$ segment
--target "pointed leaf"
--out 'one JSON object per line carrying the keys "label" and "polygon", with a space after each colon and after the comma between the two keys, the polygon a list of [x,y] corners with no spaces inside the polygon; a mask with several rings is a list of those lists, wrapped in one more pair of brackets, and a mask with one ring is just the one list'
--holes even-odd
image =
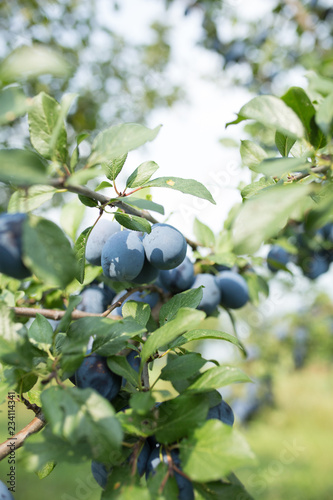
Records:
{"label": "pointed leaf", "polygon": [[242,350],[244,350],[243,346],[235,336],[228,333],[217,330],[201,329],[197,329],[199,330],[194,330],[187,332],[180,337],[172,344],[172,348],[178,347],[183,345],[189,342],[193,341],[209,339],[215,339],[228,341],[238,347]]}
{"label": "pointed leaf", "polygon": [[53,330],[51,325],[47,319],[43,316],[37,313],[35,319],[30,327],[28,331],[28,337],[31,343],[39,349],[43,350],[47,352],[50,348],[52,344],[53,340]]}
{"label": "pointed leaf", "polygon": [[300,158],[287,158],[270,158],[265,160],[259,164],[252,167],[252,170],[258,173],[263,173],[267,177],[281,177],[287,173],[298,172],[304,170],[309,170],[311,165],[306,159]]}
{"label": "pointed leaf", "polygon": [[88,238],[93,226],[92,226],[85,229],[80,235],[76,241],[74,247],[74,251],[78,265],[77,268],[76,279],[82,284],[84,280],[85,272],[85,254],[87,242]]}
{"label": "pointed leaf", "polygon": [[147,199],[139,198],[135,198],[134,196],[130,196],[128,197],[118,198],[118,201],[122,201],[126,204],[135,207],[139,209],[145,210],[154,211],[163,215],[164,215],[164,208],[163,206],[152,201]]}
{"label": "pointed leaf", "polygon": [[14,192],[9,201],[7,210],[9,213],[24,212],[29,212],[34,210],[39,207],[46,202],[50,200],[57,191],[56,189],[51,186],[43,185],[36,185],[38,184],[32,186],[28,189],[20,189]]}
{"label": "pointed leaf", "polygon": [[199,305],[202,298],[202,287],[198,287],[200,288],[187,290],[181,293],[175,295],[161,307],[159,315],[159,320],[161,325],[168,322],[173,319],[177,315],[178,310],[184,307],[189,308],[195,308]]}
{"label": "pointed leaf", "polygon": [[207,363],[207,360],[203,359],[199,353],[189,353],[184,355],[180,355],[168,361],[166,365],[162,369],[160,377],[163,380],[168,380],[172,381],[185,379],[194,375]]}
{"label": "pointed leaf", "polygon": [[277,131],[275,135],[275,143],[280,153],[283,157],[288,157],[290,151],[292,147],[295,143],[295,139],[293,139]]}
{"label": "pointed leaf", "polygon": [[159,167],[155,162],[151,161],[146,161],[140,165],[134,171],[128,178],[126,183],[126,187],[133,188],[139,187],[148,182],[151,177]]}
{"label": "pointed leaf", "polygon": [[45,159],[56,160],[65,164],[67,157],[67,133],[63,119],[59,120],[61,117],[61,109],[59,103],[50,96],[42,92],[34,97],[32,105],[29,110],[28,115],[30,138],[32,144],[38,153],[40,153]]}
{"label": "pointed leaf", "polygon": [[116,212],[114,216],[117,222],[128,229],[136,231],[151,233],[151,226],[149,222],[145,219],[142,217],[126,214],[120,212]]}
{"label": "pointed leaf", "polygon": [[211,194],[204,185],[199,182],[192,179],[185,179],[177,177],[162,177],[155,179],[151,180],[144,184],[143,187],[161,187],[168,188],[180,191],[186,194],[189,194],[209,201],[214,204],[216,204]]}
{"label": "pointed leaf", "polygon": [[149,304],[130,300],[125,302],[122,308],[122,314],[124,318],[129,317],[133,318],[137,323],[145,327],[149,319],[151,311]]}
{"label": "pointed leaf", "polygon": [[[149,141],[152,141],[157,135],[160,129],[160,125],[154,129],[150,129],[142,125],[134,123],[125,123],[127,124],[116,125],[105,130],[98,134],[93,143],[92,148],[92,153],[88,161],[89,166],[104,163],[108,163],[112,159],[116,159],[134,149],[135,149]],[[112,180],[116,177],[110,178]]]}
{"label": "pointed leaf", "polygon": [[111,371],[123,377],[131,384],[135,387],[138,387],[138,374],[131,366],[128,362],[125,356],[110,356],[107,360],[107,364]]}
{"label": "pointed leaf", "polygon": [[193,392],[203,392],[215,389],[219,389],[227,385],[237,382],[251,382],[251,380],[244,372],[239,369],[235,367],[225,366],[218,366],[209,369],[205,372],[191,385],[189,387],[186,391]]}

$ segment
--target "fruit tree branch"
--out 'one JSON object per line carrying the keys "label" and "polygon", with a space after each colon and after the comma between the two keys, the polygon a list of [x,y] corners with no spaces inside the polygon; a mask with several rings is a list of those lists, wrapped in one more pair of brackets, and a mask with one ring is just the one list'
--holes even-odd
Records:
{"label": "fruit tree branch", "polygon": [[46,424],[45,419],[41,411],[31,422],[16,434],[12,437],[8,439],[4,442],[0,444],[0,461],[8,455],[13,451],[23,446],[26,439],[31,435],[40,431]]}
{"label": "fruit tree branch", "polygon": [[[33,318],[38,314],[39,314],[49,319],[59,320],[64,317],[67,311],[63,311],[48,309],[42,309],[23,307],[10,307],[11,310],[18,316]],[[103,314],[97,314],[85,312],[77,310],[74,310],[71,315],[71,319],[75,320],[86,317],[103,317]],[[122,319],[122,316],[112,316],[111,319],[116,320]]]}
{"label": "fruit tree branch", "polygon": [[[61,189],[67,189],[67,191],[81,195],[96,201],[105,206],[116,207],[122,210],[127,214],[143,218],[154,224],[159,222],[149,212],[145,210],[139,210],[134,208],[127,204],[123,201],[110,198],[102,194],[92,190],[84,186],[72,185],[65,184],[65,180],[59,179],[52,181],[52,186]],[[185,238],[189,246],[195,251],[200,244],[189,239]]]}

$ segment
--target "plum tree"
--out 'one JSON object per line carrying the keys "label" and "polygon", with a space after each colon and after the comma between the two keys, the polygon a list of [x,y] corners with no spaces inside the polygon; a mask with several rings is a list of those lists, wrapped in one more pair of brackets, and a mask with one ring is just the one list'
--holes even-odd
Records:
{"label": "plum tree", "polygon": [[14,498],[12,494],[8,489],[6,485],[0,479],[0,499],[3,500],[14,500]]}
{"label": "plum tree", "polygon": [[106,219],[100,219],[93,228],[90,232],[86,247],[86,259],[90,264],[100,266],[101,264],[101,256],[103,247],[109,237],[115,233],[121,230],[121,226],[115,221],[111,221]]}
{"label": "plum tree", "polygon": [[159,279],[163,287],[167,290],[173,293],[178,293],[188,289],[193,285],[194,279],[194,267],[192,263],[188,257],[185,257],[184,261],[176,267],[170,270],[163,270],[159,272]]}
{"label": "plum tree", "polygon": [[204,288],[202,289],[203,295],[198,308],[202,310],[207,314],[211,314],[216,308],[220,302],[221,298],[220,290],[217,284],[215,279],[213,275],[200,273],[195,276],[194,282],[191,288],[197,288],[203,286]]}
{"label": "plum tree", "polygon": [[111,401],[116,397],[120,390],[122,378],[118,375],[112,372],[108,367],[106,358],[102,356],[93,353],[86,357],[75,373],[75,385],[80,388],[92,388],[108,400]]}
{"label": "plum tree", "polygon": [[118,281],[130,281],[138,276],[142,270],[144,263],[145,254],[143,245],[139,236],[136,232],[130,231],[120,231],[110,236],[104,245],[102,251],[101,262],[103,270],[105,276]]}
{"label": "plum tree", "polygon": [[226,401],[222,400],[219,404],[210,408],[207,417],[207,419],[218,419],[222,421],[224,423],[230,426],[233,426],[234,420],[234,416],[233,411],[229,404]]}
{"label": "plum tree", "polygon": [[11,214],[5,213],[0,215],[0,272],[17,279],[22,279],[27,278],[31,274],[22,261],[22,226],[27,217],[25,213],[15,213]]}
{"label": "plum tree", "polygon": [[271,272],[276,272],[280,269],[279,265],[281,265],[285,266],[288,262],[290,258],[290,255],[285,249],[278,245],[273,245],[269,251],[268,255],[267,256],[267,265]]}
{"label": "plum tree", "polygon": [[149,262],[158,269],[165,270],[173,269],[184,261],[186,254],[187,246],[186,241],[182,233],[172,226],[167,224],[157,223],[152,226],[150,233],[145,235],[143,239],[143,243],[146,255]]}
{"label": "plum tree", "polygon": [[216,276],[216,282],[218,286],[221,293],[221,298],[220,302],[222,306],[233,309],[237,309],[242,307],[248,302],[249,298],[248,286],[245,280],[242,276],[237,273],[233,271],[223,271]]}

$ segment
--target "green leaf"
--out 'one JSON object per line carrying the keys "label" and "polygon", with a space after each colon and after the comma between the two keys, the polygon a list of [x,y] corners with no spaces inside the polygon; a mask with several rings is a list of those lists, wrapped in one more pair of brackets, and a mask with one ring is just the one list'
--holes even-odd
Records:
{"label": "green leaf", "polygon": [[214,482],[204,483],[195,483],[195,489],[201,494],[200,500],[216,500],[223,497],[223,500],[233,500],[237,499],[242,500],[255,500],[248,493],[241,484],[232,484],[219,481]]}
{"label": "green leaf", "polygon": [[205,247],[210,248],[208,247],[213,247],[215,243],[215,237],[213,232],[208,226],[201,222],[196,218],[195,218],[194,222],[194,226],[193,228],[194,234],[198,242],[202,244]]}
{"label": "green leaf", "polygon": [[168,322],[174,318],[179,310],[184,307],[189,308],[196,308],[199,304],[202,298],[202,287],[195,289],[190,289],[183,292],[175,295],[161,307],[159,315],[159,320],[161,325]]}
{"label": "green leaf", "polygon": [[13,149],[2,149],[0,152],[0,182],[11,183],[17,186],[27,186],[35,184],[46,184],[48,180],[46,166],[42,159],[35,153],[27,150]]}
{"label": "green leaf", "polygon": [[20,87],[10,87],[0,91],[0,125],[3,125],[12,122],[17,118],[24,115],[27,111],[29,107],[30,102]]}
{"label": "green leaf", "polygon": [[192,179],[185,179],[177,177],[161,177],[156,179],[151,180],[144,184],[143,187],[161,187],[168,188],[180,191],[183,193],[192,195],[209,201],[213,204],[217,204],[216,203],[211,194],[204,185],[197,181]]}
{"label": "green leaf", "polygon": [[242,345],[235,336],[228,333],[217,330],[201,329],[192,330],[184,334],[180,337],[172,344],[172,348],[179,347],[189,342],[196,341],[201,341],[207,339],[215,339],[228,341],[238,347],[242,350],[244,350]]}
{"label": "green leaf", "polygon": [[280,153],[283,157],[288,157],[290,151],[292,147],[295,143],[295,139],[293,139],[277,131],[275,135],[275,143]]}
{"label": "green leaf", "polygon": [[151,177],[159,167],[155,162],[151,161],[147,161],[141,164],[140,164],[128,178],[126,182],[126,187],[133,188],[140,187],[147,182],[148,182]]}
{"label": "green leaf", "polygon": [[37,313],[35,319],[30,327],[28,331],[28,335],[29,341],[39,349],[48,352],[52,346],[53,338],[53,330],[51,325],[47,319],[43,316]]}
{"label": "green leaf", "polygon": [[241,141],[240,152],[242,160],[242,164],[250,168],[257,165],[267,158],[267,154],[265,150],[258,145],[252,141],[248,140]]}
{"label": "green leaf", "polygon": [[128,362],[125,356],[112,356],[107,358],[107,364],[111,371],[123,377],[131,384],[135,387],[138,387],[138,374],[131,366]]}
{"label": "green leaf", "polygon": [[61,109],[59,103],[49,95],[42,92],[34,97],[32,105],[29,110],[28,115],[30,138],[32,144],[38,153],[47,159],[52,160],[56,160],[61,163],[65,163],[67,158],[67,133],[63,119],[58,126],[58,122]]}
{"label": "green leaf", "polygon": [[163,403],[159,408],[159,412],[156,430],[156,438],[159,443],[168,444],[172,443],[179,439],[189,435],[191,431],[200,425],[205,421],[208,411],[209,403],[207,398],[203,396],[191,395],[181,395],[174,399]]}
{"label": "green leaf", "polygon": [[90,198],[86,196],[80,195],[78,195],[78,197],[82,204],[86,206],[94,208],[94,207],[98,206],[98,202],[97,201]]}
{"label": "green leaf", "polygon": [[36,275],[40,279],[49,285],[64,288],[73,280],[76,274],[77,267],[75,256],[68,240],[58,226],[49,220],[34,217],[29,219],[29,223],[25,223],[23,229],[23,258],[24,262]]}
{"label": "green leaf", "polygon": [[126,153],[117,158],[113,158],[110,160],[106,161],[102,163],[103,171],[104,169],[106,177],[109,179],[113,182],[117,177],[121,171],[126,161],[128,153]]}
{"label": "green leaf", "polygon": [[242,189],[241,193],[243,200],[249,199],[250,198],[258,193],[263,189],[273,185],[275,184],[274,180],[268,177],[263,177],[258,180],[248,185],[244,188]]}
{"label": "green leaf", "polygon": [[182,308],[177,311],[176,317],[156,330],[149,336],[142,349],[141,356],[141,361],[142,365],[153,354],[160,348],[171,342],[180,335],[186,331],[196,326],[200,321],[204,319],[205,315],[202,311],[186,308]]}
{"label": "green leaf", "polygon": [[80,235],[77,239],[74,246],[74,251],[77,262],[77,270],[76,277],[78,281],[82,284],[84,282],[85,272],[85,255],[86,247],[89,235],[93,227],[92,226],[85,229]]}
{"label": "green leaf", "polygon": [[321,102],[319,106],[315,117],[315,121],[322,131],[326,136],[332,137],[333,133],[333,91]]}
{"label": "green leaf", "polygon": [[65,185],[74,186],[79,185],[77,186],[85,185],[89,180],[94,179],[102,175],[102,171],[101,171],[100,167],[95,167],[93,168],[82,168],[75,171],[72,175],[67,178],[66,183]]}
{"label": "green leaf", "polygon": [[132,317],[137,323],[145,327],[150,317],[151,309],[149,305],[145,303],[128,300],[123,306],[122,310],[122,314],[124,318],[128,317]]}
{"label": "green leaf", "polygon": [[309,71],[306,75],[308,79],[309,83],[309,89],[320,94],[324,96],[326,96],[331,93],[333,93],[333,83],[332,79],[323,77],[318,75],[318,74],[313,71]]}
{"label": "green leaf", "polygon": [[183,470],[192,480],[200,482],[214,481],[222,478],[235,469],[251,464],[255,458],[244,438],[235,430],[216,419],[210,419],[201,428],[197,428],[193,433],[190,438],[183,440],[180,445],[180,455]]}
{"label": "green leaf", "polygon": [[107,181],[102,181],[95,189],[96,192],[101,190],[107,188],[113,187],[112,183],[111,183]]}
{"label": "green leaf", "polygon": [[39,479],[43,479],[50,475],[56,466],[56,462],[50,461],[51,462],[47,462],[41,469],[37,471],[37,475]]}
{"label": "green leaf", "polygon": [[[99,133],[95,139],[92,146],[92,153],[88,160],[88,164],[91,166],[96,164],[109,163],[111,159],[116,159],[126,154],[130,151],[135,149],[149,141],[152,141],[157,135],[160,129],[160,125],[154,129],[150,129],[142,125],[134,123],[127,123],[124,124],[113,126]],[[109,179],[113,180],[115,177],[113,176]]]}
{"label": "green leaf", "polygon": [[136,231],[151,233],[151,226],[149,222],[145,219],[142,217],[126,214],[120,212],[116,212],[114,216],[117,222],[128,229]]}
{"label": "green leaf", "polygon": [[68,335],[74,338],[79,338],[83,335],[88,338],[93,335],[96,335],[92,350],[103,356],[109,356],[117,354],[120,351],[127,346],[128,340],[147,331],[130,317],[119,321],[103,317],[87,317],[85,318],[81,318],[71,324]]}
{"label": "green leaf", "polygon": [[216,366],[209,369],[200,376],[194,383],[190,385],[187,391],[194,392],[204,392],[215,389],[219,389],[227,385],[237,382],[251,382],[251,379],[242,371],[239,368],[227,366]]}
{"label": "green leaf", "polygon": [[74,310],[78,305],[81,302],[82,298],[80,295],[75,295],[77,296],[73,296],[69,297],[69,298],[64,316],[61,319],[58,327],[58,331],[63,332],[67,332],[68,329],[71,322],[71,315]]}
{"label": "green leaf", "polygon": [[73,199],[62,206],[60,217],[60,222],[62,227],[68,236],[75,242],[77,232],[82,221],[85,213],[85,206],[81,203],[79,201],[77,197],[73,198]]}
{"label": "green leaf", "polygon": [[261,163],[253,167],[252,166],[252,170],[258,173],[263,173],[267,177],[281,177],[287,173],[298,172],[302,170],[308,170],[311,165],[306,159],[302,158],[284,158],[270,158],[265,160]]}
{"label": "green leaf", "polygon": [[32,186],[27,189],[20,189],[14,192],[9,201],[7,210],[9,213],[24,212],[29,212],[34,210],[39,207],[46,202],[50,200],[57,191],[56,189],[51,186],[37,184]]}
{"label": "green leaf", "polygon": [[324,146],[326,142],[325,138],[314,121],[314,117],[316,112],[312,103],[308,96],[302,88],[296,87],[291,87],[281,98],[299,117],[303,125],[306,132],[306,139],[317,149]]}
{"label": "green leaf", "polygon": [[164,207],[161,205],[154,202],[150,200],[139,198],[135,198],[134,196],[130,196],[128,197],[118,198],[118,201],[121,201],[127,205],[136,207],[136,208],[145,210],[154,211],[163,215],[164,215]]}
{"label": "green leaf", "polygon": [[48,47],[38,44],[27,46],[22,46],[17,48],[8,55],[0,64],[0,80],[5,84],[22,80],[23,79],[34,79],[38,76],[45,74],[49,74],[55,77],[65,78],[69,76],[72,70],[68,62],[64,57],[54,50]]}
{"label": "green leaf", "polygon": [[291,185],[275,185],[264,190],[246,201],[243,205],[235,220],[233,229],[234,249],[236,253],[240,254],[256,252],[262,243],[264,241],[276,235],[286,224],[290,217],[298,217],[312,206],[313,202],[307,197],[312,185],[298,184]]}
{"label": "green leaf", "polygon": [[112,406],[107,400],[91,389],[80,389],[75,387],[69,388],[63,388],[58,386],[46,389],[41,396],[43,412],[48,423],[54,435],[66,440],[74,446],[82,441],[87,443],[90,447],[92,452],[92,456],[102,461],[108,461],[110,450],[115,449],[120,449],[123,436],[121,427],[115,416],[115,412]]}
{"label": "green leaf", "polygon": [[149,391],[145,392],[137,392],[132,395],[130,399],[130,405],[133,410],[137,413],[141,415],[145,415],[146,414],[152,409],[155,404],[155,400],[151,393]]}
{"label": "green leaf", "polygon": [[295,139],[304,137],[305,132],[301,121],[295,112],[280,99],[274,96],[268,95],[262,95],[256,97],[251,100],[241,108],[238,119],[233,122],[228,123],[226,126],[238,123],[246,119],[252,119],[266,126],[271,127],[284,134]]}
{"label": "green leaf", "polygon": [[197,373],[207,362],[199,353],[189,353],[184,355],[180,355],[168,361],[166,365],[162,369],[160,377],[163,380],[170,380],[170,381],[186,379]]}

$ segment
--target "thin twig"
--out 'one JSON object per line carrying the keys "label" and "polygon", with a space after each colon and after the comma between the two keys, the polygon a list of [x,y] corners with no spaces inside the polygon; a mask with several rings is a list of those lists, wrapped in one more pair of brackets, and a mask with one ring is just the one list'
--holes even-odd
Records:
{"label": "thin twig", "polygon": [[[17,316],[33,318],[38,314],[39,314],[49,319],[59,320],[65,316],[66,311],[55,310],[49,309],[42,309],[23,307],[10,307],[9,309],[13,311]],[[103,317],[103,314],[99,314],[84,312],[85,311],[74,310],[71,315],[71,319],[75,320],[87,317]],[[122,317],[117,315],[118,316],[113,316],[109,319],[116,320],[122,319]]]}
{"label": "thin twig", "polygon": [[10,454],[12,451],[16,450],[22,446],[27,438],[31,435],[40,431],[46,424],[45,419],[41,411],[31,422],[20,431],[12,437],[8,439],[4,442],[0,444],[0,461]]}

